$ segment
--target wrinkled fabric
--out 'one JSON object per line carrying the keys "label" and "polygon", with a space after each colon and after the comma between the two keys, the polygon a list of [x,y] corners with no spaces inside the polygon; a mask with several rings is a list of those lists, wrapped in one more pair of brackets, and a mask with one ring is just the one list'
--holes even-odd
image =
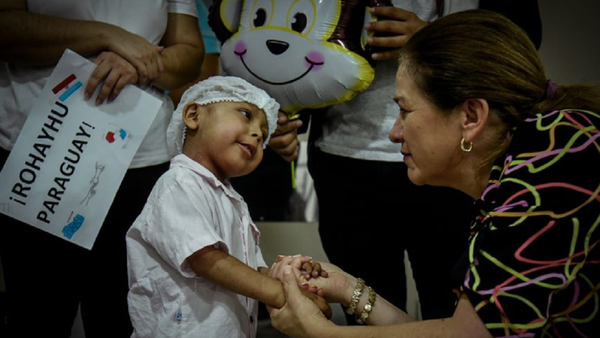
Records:
{"label": "wrinkled fabric", "polygon": [[208,170],[185,155],[179,155],[172,159],[170,170],[160,178],[152,192],[144,209],[127,234],[128,265],[130,290],[129,294],[130,314],[135,329],[133,337],[254,337],[256,333],[258,302],[253,299],[234,293],[195,275],[186,261],[187,257],[207,246],[213,246],[228,253],[255,270],[261,266],[266,266],[259,247],[259,231],[252,222],[246,204],[238,193],[227,183],[222,183]]}

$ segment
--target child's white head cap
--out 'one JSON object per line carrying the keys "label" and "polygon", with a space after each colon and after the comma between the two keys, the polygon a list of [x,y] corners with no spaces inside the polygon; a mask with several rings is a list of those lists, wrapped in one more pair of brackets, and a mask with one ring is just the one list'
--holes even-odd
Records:
{"label": "child's white head cap", "polygon": [[177,108],[174,112],[167,130],[167,139],[170,155],[179,155],[182,151],[185,135],[185,124],[182,116],[183,110],[187,103],[194,102],[200,105],[205,105],[220,102],[246,102],[254,105],[265,112],[268,124],[268,135],[264,141],[263,148],[267,145],[270,139],[270,135],[274,132],[277,126],[278,113],[280,105],[263,90],[254,86],[242,78],[231,76],[213,76],[195,84],[186,90],[182,96]]}

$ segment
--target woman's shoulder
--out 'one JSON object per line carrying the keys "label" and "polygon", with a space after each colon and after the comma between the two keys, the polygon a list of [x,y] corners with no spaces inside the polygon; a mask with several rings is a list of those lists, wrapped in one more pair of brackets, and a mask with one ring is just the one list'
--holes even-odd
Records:
{"label": "woman's shoulder", "polygon": [[[577,206],[588,201],[600,186],[600,142],[600,115],[593,112],[578,110],[559,110],[535,116],[523,122],[515,132],[507,153],[497,162],[492,176],[489,197],[495,205],[512,205],[511,210],[518,209],[528,214],[541,211],[552,212],[567,212],[567,210],[579,210]],[[505,209],[496,213],[504,213]]]}
{"label": "woman's shoulder", "polygon": [[[571,162],[577,160],[590,160],[595,157],[600,159],[600,114],[583,110],[557,110],[533,116],[521,123],[515,132],[509,148],[504,163],[509,163],[513,166],[519,167],[526,166],[536,172],[542,171],[546,167],[560,164],[565,165],[565,160]],[[538,167],[537,171],[532,169]]]}
{"label": "woman's shoulder", "polygon": [[521,125],[516,130],[523,129],[529,131],[533,129],[542,132],[554,131],[561,126],[569,126],[575,130],[598,130],[600,127],[600,113],[581,109],[561,109],[533,115],[525,119]]}
{"label": "woman's shoulder", "polygon": [[[600,141],[599,136],[600,116],[592,112],[577,110],[559,110],[532,117],[517,128],[506,156],[497,163],[485,200],[490,212],[481,218],[484,225],[471,242],[471,256],[465,280],[465,288],[479,315],[494,335],[504,336],[509,329],[516,333],[544,336],[544,332],[559,332],[565,337],[598,332],[595,319],[573,322],[569,318],[586,318],[598,308],[597,286],[599,281],[600,247],[591,244],[600,241],[600,234],[597,230],[597,221],[600,214]],[[537,311],[537,309],[551,309],[551,312]]]}

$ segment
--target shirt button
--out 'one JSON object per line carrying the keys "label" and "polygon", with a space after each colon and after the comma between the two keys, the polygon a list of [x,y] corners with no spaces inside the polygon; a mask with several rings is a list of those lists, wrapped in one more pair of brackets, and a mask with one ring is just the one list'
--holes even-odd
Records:
{"label": "shirt button", "polygon": [[253,316],[250,316],[249,319],[250,319],[250,323],[253,324],[254,321]]}

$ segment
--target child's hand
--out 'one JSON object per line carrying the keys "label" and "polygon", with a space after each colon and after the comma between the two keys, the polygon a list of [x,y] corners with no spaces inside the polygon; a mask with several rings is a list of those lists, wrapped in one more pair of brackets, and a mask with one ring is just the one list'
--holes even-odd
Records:
{"label": "child's hand", "polygon": [[303,264],[308,263],[312,261],[312,257],[307,256],[297,255],[292,256],[278,255],[275,263],[271,266],[269,274],[270,277],[277,279],[281,281],[283,274],[283,268],[286,266],[291,266],[301,271]]}
{"label": "child's hand", "polygon": [[317,262],[313,262],[311,257],[299,255],[290,256],[278,255],[276,263],[274,263],[269,272],[270,277],[282,280],[283,272],[283,268],[286,266],[290,266],[302,272],[299,281],[299,286],[303,289],[312,293],[318,294],[323,292],[317,287],[309,284],[308,280],[312,278],[323,277],[327,277],[328,273],[322,269],[321,264]]}
{"label": "child's hand", "polygon": [[291,256],[277,255],[277,261],[271,268],[271,272],[269,275],[274,278],[281,280],[282,273],[283,267],[288,265],[293,267],[301,271],[305,279],[308,280],[312,278],[323,277],[327,277],[328,273],[322,269],[320,262],[313,262],[311,257],[299,255]]}
{"label": "child's hand", "polygon": [[301,271],[304,276],[305,279],[308,280],[312,278],[323,277],[328,277],[328,275],[327,271],[323,270],[321,264],[318,262],[311,261],[303,264],[302,263],[302,267]]}

